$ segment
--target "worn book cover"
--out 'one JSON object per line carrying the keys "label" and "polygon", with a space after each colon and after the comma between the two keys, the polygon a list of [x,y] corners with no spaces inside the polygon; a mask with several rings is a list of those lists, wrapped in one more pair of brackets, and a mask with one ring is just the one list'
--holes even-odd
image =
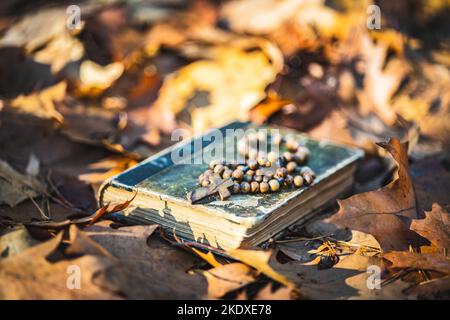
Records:
{"label": "worn book cover", "polygon": [[[282,135],[293,135],[310,149],[310,157],[307,164],[317,175],[312,185],[299,188],[287,188],[274,193],[260,194],[236,194],[225,200],[214,198],[205,203],[191,204],[185,196],[191,191],[198,187],[198,176],[209,166],[196,158],[201,156],[201,152],[193,152],[189,163],[174,163],[173,154],[181,154],[183,150],[195,150],[195,146],[205,149],[213,142],[203,136],[179,143],[147,159],[138,165],[116,176],[105,182],[99,192],[100,203],[125,201],[137,194],[131,205],[119,216],[135,222],[148,223],[156,223],[175,232],[179,237],[220,248],[243,247],[256,245],[272,237],[294,222],[308,218],[320,209],[334,201],[351,187],[357,160],[364,155],[360,149],[340,145],[327,141],[318,141],[286,129],[278,129]],[[235,145],[233,135],[227,135],[227,131],[238,129],[259,129],[268,127],[255,127],[247,123],[236,122],[219,129],[224,136],[223,150],[220,154],[225,159],[234,157],[237,149],[230,150],[230,145]]]}

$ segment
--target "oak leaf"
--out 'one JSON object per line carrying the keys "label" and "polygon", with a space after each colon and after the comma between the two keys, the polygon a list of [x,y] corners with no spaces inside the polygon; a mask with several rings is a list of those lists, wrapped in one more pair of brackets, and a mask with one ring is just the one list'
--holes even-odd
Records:
{"label": "oak leaf", "polygon": [[415,198],[414,188],[408,172],[407,143],[402,143],[397,139],[392,138],[386,145],[385,143],[379,144],[391,154],[397,163],[397,177],[388,185],[377,190],[367,192],[355,195],[339,202],[340,209],[335,215],[328,219],[328,222],[333,223],[341,227],[347,227],[353,230],[361,231],[367,233],[372,234],[379,243],[383,250],[406,250],[410,244],[417,244],[418,240],[418,235],[409,229],[410,220],[418,217]]}
{"label": "oak leaf", "polygon": [[416,220],[418,219],[413,219],[410,228],[422,236],[428,239],[431,243],[440,248],[450,248],[450,214],[443,208],[438,204],[434,203],[431,211],[425,213],[425,219]]}
{"label": "oak leaf", "polygon": [[392,264],[392,268],[411,268],[419,270],[432,270],[448,274],[450,274],[450,258],[438,253],[421,253],[406,251],[394,251],[383,254],[383,258],[389,260]]}

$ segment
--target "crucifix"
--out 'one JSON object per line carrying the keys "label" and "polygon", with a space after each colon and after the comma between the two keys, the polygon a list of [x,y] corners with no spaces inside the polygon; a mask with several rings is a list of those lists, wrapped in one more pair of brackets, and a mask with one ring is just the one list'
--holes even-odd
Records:
{"label": "crucifix", "polygon": [[187,199],[193,204],[211,196],[218,194],[222,201],[228,198],[232,193],[228,190],[235,183],[230,179],[222,179],[219,174],[215,174],[210,180],[211,182],[209,186],[205,187],[201,187],[196,189],[192,191],[187,194]]}

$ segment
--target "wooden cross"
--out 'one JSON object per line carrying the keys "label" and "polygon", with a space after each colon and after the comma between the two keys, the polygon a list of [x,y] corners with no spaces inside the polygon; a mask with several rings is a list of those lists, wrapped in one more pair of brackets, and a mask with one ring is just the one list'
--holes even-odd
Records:
{"label": "wooden cross", "polygon": [[205,187],[201,187],[190,192],[187,195],[188,200],[193,204],[213,195],[218,194],[222,201],[228,198],[231,194],[229,188],[235,183],[230,179],[222,179],[219,174],[214,174],[210,179],[211,182],[209,186]]}

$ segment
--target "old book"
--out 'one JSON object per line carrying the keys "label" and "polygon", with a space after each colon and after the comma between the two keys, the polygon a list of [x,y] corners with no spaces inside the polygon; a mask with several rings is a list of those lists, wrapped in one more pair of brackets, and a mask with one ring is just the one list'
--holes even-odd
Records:
{"label": "old book", "polygon": [[[279,129],[281,136],[290,134],[307,146],[311,153],[307,165],[315,171],[317,177],[310,186],[298,188],[283,188],[276,192],[264,194],[235,194],[223,201],[217,198],[205,203],[191,204],[186,197],[188,192],[198,187],[198,176],[208,168],[208,164],[197,161],[203,152],[194,152],[190,163],[182,163],[174,162],[173,157],[189,149],[196,150],[195,146],[201,146],[202,150],[211,146],[211,139],[203,136],[179,143],[147,159],[136,166],[106,181],[99,190],[100,204],[122,202],[136,196],[130,206],[119,214],[121,218],[140,223],[157,223],[175,233],[181,238],[224,249],[255,246],[273,237],[290,225],[310,218],[350,189],[354,181],[354,174],[357,162],[363,155],[362,150],[325,141],[318,141],[301,134],[297,134],[285,129]],[[224,136],[222,157],[226,159],[236,156],[235,137],[227,133],[237,129],[255,129],[248,123],[235,122],[218,130]]]}

